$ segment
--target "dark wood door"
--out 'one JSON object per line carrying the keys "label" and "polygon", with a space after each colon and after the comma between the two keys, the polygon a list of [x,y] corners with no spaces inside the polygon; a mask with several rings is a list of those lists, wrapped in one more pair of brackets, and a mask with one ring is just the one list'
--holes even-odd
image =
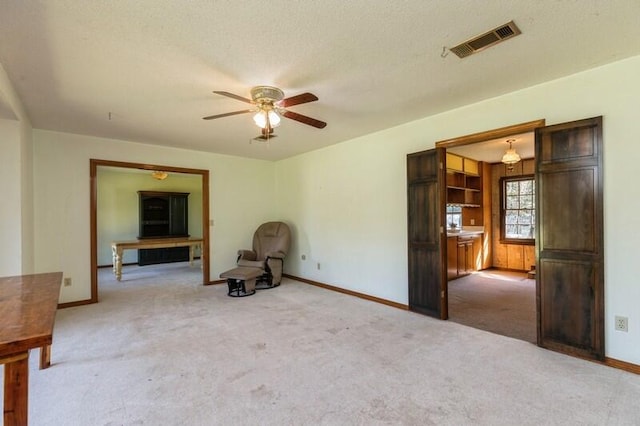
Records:
{"label": "dark wood door", "polygon": [[543,347],[575,355],[597,359],[604,359],[604,267],[603,212],[602,137],[602,117],[577,121],[536,129],[536,193],[537,227],[536,232],[537,264],[538,344]]}
{"label": "dark wood door", "polygon": [[442,226],[445,222],[444,162],[445,150],[441,148],[407,155],[408,217],[408,261],[409,305],[410,310],[442,319],[447,319],[447,293],[446,289],[447,273],[446,236]]}

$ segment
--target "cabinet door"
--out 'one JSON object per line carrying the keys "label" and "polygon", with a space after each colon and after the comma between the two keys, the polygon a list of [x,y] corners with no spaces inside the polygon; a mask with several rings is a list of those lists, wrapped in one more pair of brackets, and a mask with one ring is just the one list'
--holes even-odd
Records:
{"label": "cabinet door", "polygon": [[172,195],[170,198],[170,236],[188,236],[188,210],[187,195]]}
{"label": "cabinet door", "polygon": [[478,271],[482,269],[483,259],[483,253],[482,246],[483,236],[478,236],[473,239],[472,249],[473,253],[472,260],[473,263],[472,268],[473,271]]}
{"label": "cabinet door", "polygon": [[467,174],[475,175],[479,175],[479,171],[478,162],[475,160],[467,158],[464,158],[464,172]]}
{"label": "cabinet door", "polygon": [[464,171],[463,164],[463,158],[457,155],[449,153],[446,153],[446,167],[447,169],[462,172]]}
{"label": "cabinet door", "polygon": [[469,274],[473,272],[475,270],[474,265],[475,258],[474,257],[474,251],[473,240],[471,240],[465,243],[466,263],[466,273]]}
{"label": "cabinet door", "polygon": [[458,276],[462,276],[467,274],[467,260],[466,247],[466,243],[462,242],[458,242],[457,247],[457,264]]}
{"label": "cabinet door", "polygon": [[170,206],[168,197],[164,196],[149,196],[141,194],[139,200],[139,238],[148,238],[168,235],[170,230],[169,217]]}

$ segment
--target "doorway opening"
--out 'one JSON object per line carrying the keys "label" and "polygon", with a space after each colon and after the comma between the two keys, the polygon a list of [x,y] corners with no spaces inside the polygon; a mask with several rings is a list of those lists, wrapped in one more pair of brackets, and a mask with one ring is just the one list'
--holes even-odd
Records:
{"label": "doorway opening", "polygon": [[[445,148],[447,163],[460,161],[464,166],[469,162],[469,170],[451,171],[447,174],[447,185],[455,188],[446,190],[447,259],[442,259],[447,265],[447,318],[454,322],[533,343],[537,342],[536,291],[534,275],[535,265],[535,247],[532,240],[525,243],[507,244],[504,239],[501,203],[503,179],[525,176],[532,179],[535,171],[535,155],[534,132],[535,128],[544,126],[543,120],[439,142],[435,146]],[[510,142],[521,158],[516,164],[507,165],[502,162],[502,157],[510,146],[505,141]],[[464,197],[456,186],[465,172],[470,183]],[[449,217],[460,219],[449,224]],[[529,231],[534,236],[533,226]]]}
{"label": "doorway opening", "polygon": [[[202,255],[201,276],[202,285],[210,284],[209,237],[209,170],[193,169],[169,166],[122,162],[104,160],[90,159],[90,166],[91,191],[90,204],[91,268],[91,298],[83,303],[98,303],[98,268],[99,264],[98,235],[98,169],[115,168],[122,170],[128,170],[132,173],[142,171],[149,174],[153,172],[163,172],[171,174],[179,174],[186,177],[196,177],[200,180],[199,189],[201,196],[201,205],[198,210],[201,218],[197,227],[201,229],[202,239],[200,248]],[[105,256],[101,249],[101,257]]]}

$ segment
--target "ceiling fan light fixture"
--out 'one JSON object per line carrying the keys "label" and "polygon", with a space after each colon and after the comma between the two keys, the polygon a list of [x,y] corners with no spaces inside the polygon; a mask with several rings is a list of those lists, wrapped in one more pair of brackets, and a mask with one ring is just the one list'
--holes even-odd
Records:
{"label": "ceiling fan light fixture", "polygon": [[263,111],[258,111],[253,117],[253,119],[256,125],[261,128],[265,128],[267,123],[267,116],[265,112]]}
{"label": "ceiling fan light fixture", "polygon": [[276,127],[280,124],[281,120],[281,119],[278,113],[273,110],[270,110],[268,113],[269,121],[271,125],[271,127]]}
{"label": "ceiling fan light fixture", "polygon": [[515,139],[510,139],[505,142],[509,143],[509,147],[503,156],[501,161],[505,164],[510,165],[512,165],[517,163],[522,160],[521,159],[521,158],[514,148],[512,148],[512,143],[515,142]]}
{"label": "ceiling fan light fixture", "polygon": [[261,128],[273,127],[277,127],[280,123],[281,119],[278,113],[272,109],[267,110],[262,109],[256,113],[253,117],[253,119],[256,125]]}

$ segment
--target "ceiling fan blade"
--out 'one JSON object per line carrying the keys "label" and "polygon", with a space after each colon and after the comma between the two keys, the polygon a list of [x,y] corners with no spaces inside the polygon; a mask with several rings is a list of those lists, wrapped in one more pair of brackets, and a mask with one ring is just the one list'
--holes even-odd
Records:
{"label": "ceiling fan blade", "polygon": [[286,110],[283,114],[287,118],[309,125],[321,129],[326,127],[327,123],[314,119],[310,117],[306,116],[290,111]]}
{"label": "ceiling fan blade", "polygon": [[204,117],[203,116],[203,120],[208,120],[220,118],[230,116],[236,115],[253,112],[253,110],[240,110],[242,111],[238,111],[221,114]]}
{"label": "ceiling fan blade", "polygon": [[235,99],[244,102],[249,103],[253,103],[253,101],[247,98],[242,97],[229,92],[223,91],[213,91],[213,93],[221,95]]}
{"label": "ceiling fan blade", "polygon": [[282,100],[279,104],[283,107],[289,107],[295,105],[316,101],[319,99],[313,94],[307,92],[302,94],[287,98]]}

